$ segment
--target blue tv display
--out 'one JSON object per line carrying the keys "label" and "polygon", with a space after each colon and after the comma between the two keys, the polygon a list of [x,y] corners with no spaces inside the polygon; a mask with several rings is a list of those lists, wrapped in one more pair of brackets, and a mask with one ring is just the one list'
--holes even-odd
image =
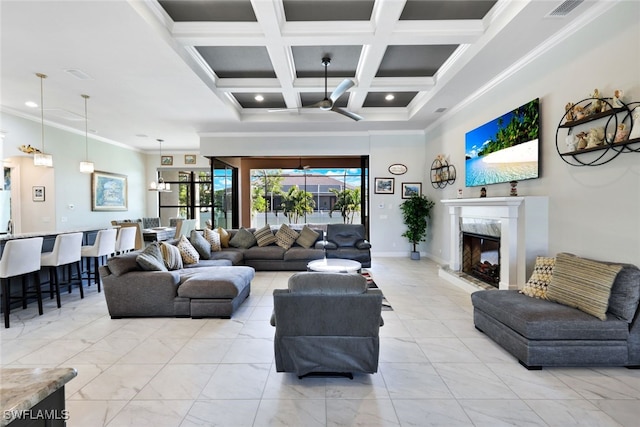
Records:
{"label": "blue tv display", "polygon": [[540,149],[539,132],[539,97],[529,102],[467,133],[465,137],[465,182],[467,187],[479,186],[514,181],[539,178],[539,153]]}

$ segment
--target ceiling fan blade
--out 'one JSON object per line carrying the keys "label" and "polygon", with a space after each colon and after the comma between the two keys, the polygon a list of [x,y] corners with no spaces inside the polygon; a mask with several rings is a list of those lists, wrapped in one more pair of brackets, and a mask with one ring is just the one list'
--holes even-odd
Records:
{"label": "ceiling fan blade", "polygon": [[340,83],[332,93],[330,97],[331,102],[335,102],[341,96],[349,89],[355,85],[354,81],[350,79],[345,79]]}
{"label": "ceiling fan blade", "polygon": [[356,121],[359,121],[364,119],[363,117],[357,114],[347,110],[340,107],[334,107],[330,110],[343,115],[352,119]]}

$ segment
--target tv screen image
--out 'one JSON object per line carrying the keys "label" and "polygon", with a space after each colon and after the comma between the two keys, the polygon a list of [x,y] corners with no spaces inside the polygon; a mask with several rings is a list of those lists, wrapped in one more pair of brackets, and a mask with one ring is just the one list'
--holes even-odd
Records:
{"label": "tv screen image", "polygon": [[514,181],[539,178],[539,97],[467,133],[465,137],[465,179],[467,187],[479,186]]}

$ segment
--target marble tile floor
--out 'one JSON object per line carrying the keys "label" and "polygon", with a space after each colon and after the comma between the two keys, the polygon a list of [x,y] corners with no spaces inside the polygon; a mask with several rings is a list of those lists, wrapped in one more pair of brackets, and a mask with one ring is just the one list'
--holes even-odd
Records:
{"label": "marble tile floor", "polygon": [[438,266],[429,260],[413,261],[402,258],[374,258],[371,273],[395,311],[383,311],[379,373],[372,375],[356,375],[353,381],[343,378],[310,378],[299,380],[292,374],[276,373],[273,358],[273,329],[269,324],[273,289],[285,287],[291,272],[257,272],[250,297],[230,320],[157,318],[111,320],[102,294],[98,294],[95,286],[86,288],[86,297],[81,301],[76,288],[72,294],[63,293],[63,308],[57,309],[54,301],[47,300],[44,316],[38,316],[35,304],[11,313],[11,329],[2,329],[0,354],[2,367],[75,367],[79,375],[65,387],[70,427],[117,426],[189,427],[198,426],[487,426],[638,426],[640,417],[640,372],[623,368],[546,368],[541,371],[526,371],[516,360],[474,328],[469,293],[438,278]]}

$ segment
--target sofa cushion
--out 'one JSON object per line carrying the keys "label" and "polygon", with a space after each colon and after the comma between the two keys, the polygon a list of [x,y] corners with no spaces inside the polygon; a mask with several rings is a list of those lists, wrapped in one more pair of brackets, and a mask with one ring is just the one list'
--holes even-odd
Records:
{"label": "sofa cushion", "polygon": [[253,232],[259,247],[273,245],[276,241],[276,236],[273,235],[273,231],[271,231],[271,226],[268,224],[261,228],[260,228]]}
{"label": "sofa cushion", "polygon": [[297,246],[292,247],[284,253],[284,261],[303,261],[305,260],[310,261],[324,258],[324,251],[320,249],[308,249]]}
{"label": "sofa cushion", "polygon": [[536,298],[547,299],[547,289],[552,277],[553,268],[555,265],[555,257],[539,257],[536,258],[536,262],[531,276],[520,292],[525,295]]}
{"label": "sofa cushion", "polygon": [[110,272],[116,276],[120,276],[129,272],[132,271],[140,270],[140,266],[138,264],[136,260],[137,256],[140,252],[133,252],[121,255],[114,257],[108,258],[108,265]]}
{"label": "sofa cushion", "polygon": [[224,259],[210,260],[212,259],[204,260],[201,259],[197,264],[184,265],[183,270],[195,269],[204,267],[223,266],[232,266],[233,264],[231,260]]}
{"label": "sofa cushion", "polygon": [[307,249],[311,248],[319,237],[321,234],[313,230],[306,225],[305,225],[300,232],[299,235],[295,241],[295,243],[302,247]]}
{"label": "sofa cushion", "polygon": [[241,266],[239,267],[204,267],[184,272],[181,276],[180,286],[178,288],[178,296],[182,297],[191,298],[224,299],[234,299],[245,287],[249,285],[255,274],[254,268]]}
{"label": "sofa cushion", "polygon": [[276,244],[286,250],[290,248],[298,237],[299,233],[291,228],[286,224],[282,224],[278,230],[275,235],[276,239],[277,239]]}
{"label": "sofa cushion", "polygon": [[168,270],[175,270],[183,268],[183,263],[181,255],[179,249],[175,246],[169,243],[165,242],[161,242],[160,247],[165,265]]}
{"label": "sofa cushion", "polygon": [[244,259],[243,252],[245,251],[232,248],[230,249],[226,249],[222,251],[216,252],[211,253],[211,260],[227,260],[231,261],[235,265],[242,264]]}
{"label": "sofa cushion", "polygon": [[272,245],[264,247],[255,246],[244,251],[243,254],[245,260],[284,260],[285,250],[277,245]]}
{"label": "sofa cushion", "polygon": [[356,274],[334,273],[312,272],[301,272],[293,275],[289,278],[288,287],[290,293],[320,295],[346,295],[361,294],[367,292],[367,285],[366,280],[362,275]]}
{"label": "sofa cushion", "polygon": [[137,264],[144,270],[149,271],[167,271],[163,258],[161,250],[157,242],[153,242],[145,248],[142,252],[137,255],[136,260]]}
{"label": "sofa cushion", "polygon": [[334,243],[338,247],[355,247],[356,243],[365,239],[365,230],[363,224],[329,224],[327,227],[327,240]]}
{"label": "sofa cushion", "polygon": [[356,241],[355,248],[363,250],[372,248],[371,247],[371,243],[366,240],[361,240],[357,242]]}
{"label": "sofa cushion", "polygon": [[240,228],[232,237],[229,242],[229,246],[231,247],[247,249],[257,244],[257,240],[253,233],[249,232],[246,228]]}
{"label": "sofa cushion", "polygon": [[616,278],[612,287],[609,301],[608,312],[620,319],[631,323],[638,308],[640,297],[640,270],[635,266],[627,264],[623,264],[621,269]]}
{"label": "sofa cushion", "polygon": [[220,241],[221,245],[222,248],[226,248],[229,247],[229,242],[231,238],[231,234],[226,230],[221,227],[218,227],[217,231],[220,237]]}
{"label": "sofa cushion", "polygon": [[179,241],[176,245],[179,251],[182,258],[183,264],[195,264],[199,262],[200,256],[198,252],[195,248],[183,234]]}
{"label": "sofa cushion", "polygon": [[599,320],[593,316],[575,308],[549,301],[527,297],[516,290],[486,290],[474,292],[471,296],[472,302],[474,307],[528,339],[535,340],[625,340],[629,337],[629,331],[627,323],[611,317],[605,321]]}
{"label": "sofa cushion", "polygon": [[221,242],[220,235],[216,230],[206,229],[205,229],[203,233],[204,238],[209,242],[210,246],[210,250],[213,252],[220,251],[221,249]]}
{"label": "sofa cushion", "polygon": [[205,259],[206,260],[210,259],[211,249],[211,245],[198,230],[192,230],[190,234],[190,242],[197,251],[201,259]]}
{"label": "sofa cushion", "polygon": [[561,253],[556,256],[556,262],[551,281],[548,287],[547,295],[549,300],[577,308],[600,319],[605,321],[612,286],[616,276],[622,267],[618,265],[611,265],[579,257],[565,253]]}

